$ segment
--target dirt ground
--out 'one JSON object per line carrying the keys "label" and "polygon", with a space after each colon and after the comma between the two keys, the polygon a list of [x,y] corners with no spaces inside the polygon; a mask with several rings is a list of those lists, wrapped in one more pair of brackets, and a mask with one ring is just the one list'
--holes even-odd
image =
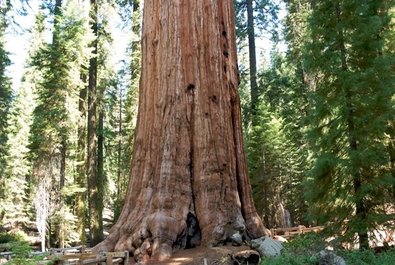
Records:
{"label": "dirt ground", "polygon": [[[152,259],[148,261],[147,265],[197,265],[231,265],[236,264],[232,259],[232,255],[241,251],[250,250],[250,248],[246,246],[241,246],[237,247],[233,246],[220,246],[222,247],[205,248],[201,247],[176,251],[170,259],[164,262],[160,262]],[[133,258],[131,258],[132,261],[128,264],[136,264],[133,260]]]}

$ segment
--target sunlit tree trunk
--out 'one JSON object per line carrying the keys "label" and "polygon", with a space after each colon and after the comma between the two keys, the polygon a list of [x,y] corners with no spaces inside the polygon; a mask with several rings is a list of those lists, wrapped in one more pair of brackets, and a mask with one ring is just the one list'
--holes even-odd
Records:
{"label": "sunlit tree trunk", "polygon": [[94,250],[129,250],[139,260],[152,256],[161,260],[168,258],[172,252],[172,248],[183,248],[197,245],[214,246],[232,240],[233,236],[239,234],[245,237],[256,238],[265,234],[265,229],[254,208],[244,153],[239,98],[237,88],[239,81],[236,58],[235,31],[233,5],[231,0],[208,0],[186,1],[145,0],[142,45],[142,75],[140,85],[139,111],[133,157],[131,177],[123,209],[117,222],[111,230],[109,236]]}
{"label": "sunlit tree trunk", "polygon": [[[85,86],[80,90],[79,97],[79,105],[78,109],[80,114],[80,120],[78,126],[78,156],[77,175],[75,179],[76,184],[80,189],[84,189],[86,186],[86,129],[87,95],[87,87]],[[85,228],[86,220],[85,222],[86,196],[86,191],[79,191],[76,196],[75,209],[77,220],[77,231],[81,245],[86,243]],[[88,79],[84,73],[82,76],[82,81],[85,83]]]}
{"label": "sunlit tree trunk", "polygon": [[89,218],[89,224],[91,245],[94,246],[103,239],[102,205],[100,201],[99,189],[101,184],[98,177],[97,160],[97,113],[97,45],[98,47],[97,38],[98,34],[97,15],[97,4],[96,0],[90,0],[90,25],[95,36],[95,41],[94,39],[91,45],[93,49],[93,55],[90,60],[89,69],[88,100],[88,139],[87,160],[88,184]]}
{"label": "sunlit tree trunk", "polygon": [[249,55],[250,89],[250,95],[251,99],[250,108],[251,108],[250,113],[250,117],[254,123],[254,115],[256,115],[258,100],[259,95],[258,91],[257,78],[257,65],[256,56],[255,33],[254,23],[253,4],[253,0],[246,0],[247,8],[247,27],[248,41]]}

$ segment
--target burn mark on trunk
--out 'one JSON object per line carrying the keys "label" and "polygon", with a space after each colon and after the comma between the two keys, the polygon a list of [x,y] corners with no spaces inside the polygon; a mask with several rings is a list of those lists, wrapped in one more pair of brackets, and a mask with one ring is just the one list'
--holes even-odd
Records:
{"label": "burn mark on trunk", "polygon": [[213,96],[209,97],[211,101],[215,103],[216,104],[220,103],[219,102],[218,97],[215,95],[211,95]]}
{"label": "burn mark on trunk", "polygon": [[186,240],[186,244],[185,248],[193,248],[200,245],[201,237],[201,232],[198,221],[195,215],[190,212],[189,212],[187,217],[187,221]]}
{"label": "burn mark on trunk", "polygon": [[191,84],[188,85],[186,90],[188,91],[186,92],[193,92],[194,88],[195,90],[195,85],[191,83]]}

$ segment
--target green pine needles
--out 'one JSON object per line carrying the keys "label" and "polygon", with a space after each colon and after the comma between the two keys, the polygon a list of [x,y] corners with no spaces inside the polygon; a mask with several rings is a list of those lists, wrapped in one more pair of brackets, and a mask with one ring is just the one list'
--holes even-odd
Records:
{"label": "green pine needles", "polygon": [[312,218],[321,223],[335,224],[336,230],[350,240],[354,240],[354,235],[358,234],[360,246],[367,249],[372,230],[382,226],[390,225],[393,216],[386,214],[387,208],[393,200],[393,188],[395,177],[391,171],[391,161],[389,145],[394,138],[393,132],[395,77],[394,69],[395,57],[393,47],[393,18],[390,13],[394,4],[388,1],[359,1],[354,0],[336,1],[323,0],[312,3],[312,11],[308,21],[310,40],[305,46],[305,55],[304,60],[309,74],[314,81],[310,88],[309,96],[312,103],[309,118],[311,122],[308,137],[313,153],[313,165],[308,182],[308,195]]}

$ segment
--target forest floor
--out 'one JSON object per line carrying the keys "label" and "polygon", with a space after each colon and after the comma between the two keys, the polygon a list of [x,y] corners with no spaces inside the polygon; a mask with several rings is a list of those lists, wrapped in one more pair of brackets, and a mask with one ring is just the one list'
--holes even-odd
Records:
{"label": "forest floor", "polygon": [[[200,247],[182,250],[179,250],[173,253],[173,256],[169,260],[162,262],[152,259],[146,265],[165,265],[163,264],[172,265],[223,265],[234,264],[232,259],[232,255],[241,251],[250,250],[249,246],[241,246],[237,247],[233,246],[222,246],[218,247],[208,248]],[[133,262],[128,264],[136,264],[132,261]]]}

